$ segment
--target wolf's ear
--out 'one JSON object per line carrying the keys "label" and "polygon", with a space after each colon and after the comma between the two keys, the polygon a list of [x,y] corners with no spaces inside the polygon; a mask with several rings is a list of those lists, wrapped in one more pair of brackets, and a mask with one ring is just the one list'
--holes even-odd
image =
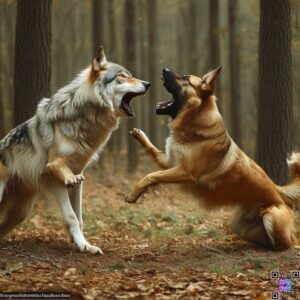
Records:
{"label": "wolf's ear", "polygon": [[222,66],[219,66],[219,67],[209,72],[203,76],[203,78],[201,86],[202,90],[209,90],[214,91],[215,87],[215,82],[222,68]]}
{"label": "wolf's ear", "polygon": [[107,62],[103,47],[101,46],[100,46],[97,52],[96,56],[93,61],[93,70],[98,72],[104,69],[105,69]]}

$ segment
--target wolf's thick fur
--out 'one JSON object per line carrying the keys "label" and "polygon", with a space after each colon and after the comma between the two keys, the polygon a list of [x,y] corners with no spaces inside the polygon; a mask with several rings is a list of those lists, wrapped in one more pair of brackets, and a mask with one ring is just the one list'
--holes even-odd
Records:
{"label": "wolf's thick fur", "polygon": [[208,209],[218,208],[227,205],[238,206],[238,213],[233,217],[232,229],[244,239],[271,248],[290,248],[297,244],[296,231],[294,225],[294,213],[292,207],[294,201],[300,199],[300,154],[295,154],[291,157],[290,168],[295,180],[289,185],[282,187],[276,186],[263,170],[240,149],[230,137],[225,128],[216,104],[216,98],[214,94],[214,86],[219,70],[212,71],[201,78],[193,76],[179,76],[167,69],[163,71],[164,85],[173,96],[173,100],[158,104],[157,112],[161,114],[167,113],[173,118],[169,125],[170,135],[166,142],[166,155],[156,148],[141,130],[137,129],[133,130],[133,135],[163,170],[149,174],[140,181],[126,198],[126,202],[134,203],[148,186],[158,183],[183,183],[183,187],[186,192],[194,193]]}
{"label": "wolf's thick fur", "polygon": [[42,99],[38,106],[36,115],[29,120],[12,130],[0,143],[0,197],[0,227],[0,238],[25,219],[31,209],[34,199],[40,194],[48,198],[54,198],[58,200],[62,209],[72,239],[81,251],[86,251],[92,253],[101,253],[100,248],[91,245],[85,240],[82,230],[82,183],[68,190],[65,186],[69,181],[74,185],[80,182],[81,175],[88,163],[105,145],[111,134],[118,126],[120,116],[128,115],[132,116],[133,112],[129,105],[130,100],[135,96],[145,93],[150,86],[148,82],[133,78],[125,68],[107,61],[101,46],[92,64],[81,72],[72,82],[61,89],[49,99]]}

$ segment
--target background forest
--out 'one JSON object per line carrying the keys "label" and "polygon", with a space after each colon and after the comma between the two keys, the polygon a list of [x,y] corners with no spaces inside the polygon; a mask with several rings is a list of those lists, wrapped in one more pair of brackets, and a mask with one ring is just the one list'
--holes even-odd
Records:
{"label": "background forest", "polygon": [[[217,95],[220,109],[224,117],[228,130],[235,140],[251,157],[255,157],[257,122],[259,14],[259,0],[185,0],[103,0],[99,1],[65,0],[53,0],[51,22],[51,77],[50,94],[69,82],[80,70],[90,63],[99,44],[104,46],[108,59],[124,65],[138,77],[152,82],[151,91],[144,98],[133,101],[136,112],[136,119],[123,120],[120,129],[114,135],[104,156],[113,159],[117,167],[119,155],[126,156],[127,147],[132,147],[135,154],[137,144],[130,145],[131,138],[127,131],[133,127],[142,128],[159,147],[163,146],[168,130],[166,126],[168,119],[154,114],[155,102],[164,100],[169,97],[160,84],[160,75],[163,67],[168,67],[180,73],[201,75],[220,64],[224,67],[218,85]],[[14,123],[14,96],[16,89],[14,84],[15,39],[17,5],[15,0],[0,0],[0,136],[3,137],[12,127]],[[292,41],[293,103],[293,149],[300,149],[300,83],[300,31],[300,0],[292,0],[291,6]],[[34,114],[35,104],[25,103],[27,99],[18,96],[21,107]],[[135,169],[135,163],[130,160],[128,170]],[[37,62],[31,61],[33,70]],[[276,59],[276,52],[270,54]],[[33,99],[35,103],[40,99]]]}
{"label": "background forest", "polygon": [[[90,242],[103,250],[104,256],[95,256],[77,251],[69,241],[60,214],[47,211],[42,201],[36,204],[29,218],[0,242],[0,292],[48,291],[69,293],[72,299],[202,299],[245,299],[268,300],[275,293],[283,299],[299,299],[299,279],[292,280],[292,292],[280,294],[279,278],[291,278],[291,274],[299,268],[300,253],[298,248],[273,252],[245,241],[228,229],[233,208],[207,213],[190,193],[184,193],[174,184],[159,185],[149,189],[134,206],[124,202],[125,197],[137,181],[154,168],[144,157],[137,144],[128,132],[134,127],[142,128],[158,148],[163,148],[164,140],[168,133],[168,118],[155,115],[155,102],[169,100],[169,95],[162,86],[160,80],[162,68],[167,67],[181,74],[194,74],[200,76],[219,65],[223,67],[217,85],[218,105],[230,134],[239,146],[262,166],[276,183],[285,183],[288,178],[286,156],[294,149],[300,152],[300,0],[17,0],[0,0],[0,140],[12,128],[34,114],[38,101],[43,97],[48,97],[71,80],[92,61],[99,45],[103,45],[108,59],[126,66],[136,77],[152,82],[151,88],[145,96],[134,99],[132,104],[136,113],[136,119],[124,119],[105,149],[98,166],[87,171],[83,197],[84,232]],[[296,213],[296,227],[300,238],[300,215]],[[272,280],[270,272],[279,271],[281,277]]]}

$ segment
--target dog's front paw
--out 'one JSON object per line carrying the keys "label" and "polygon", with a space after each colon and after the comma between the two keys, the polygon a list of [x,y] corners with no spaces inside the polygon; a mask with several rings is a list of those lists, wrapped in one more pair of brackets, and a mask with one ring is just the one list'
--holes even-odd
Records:
{"label": "dog's front paw", "polygon": [[78,175],[74,175],[65,179],[65,182],[64,182],[67,187],[75,187],[73,186],[78,185],[85,180],[84,176],[81,174],[76,174]]}
{"label": "dog's front paw", "polygon": [[125,202],[133,204],[134,203],[137,201],[140,195],[138,195],[140,194],[136,195],[132,193],[128,195],[125,197]]}
{"label": "dog's front paw", "polygon": [[150,142],[146,134],[141,130],[139,129],[135,128],[131,131],[130,132],[135,139],[142,145],[145,146]]}

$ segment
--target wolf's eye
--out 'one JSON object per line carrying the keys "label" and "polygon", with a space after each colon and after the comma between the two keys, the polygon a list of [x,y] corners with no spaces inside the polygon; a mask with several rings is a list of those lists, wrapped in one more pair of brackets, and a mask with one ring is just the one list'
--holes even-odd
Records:
{"label": "wolf's eye", "polygon": [[123,78],[128,78],[128,76],[123,73],[119,74],[119,76]]}

